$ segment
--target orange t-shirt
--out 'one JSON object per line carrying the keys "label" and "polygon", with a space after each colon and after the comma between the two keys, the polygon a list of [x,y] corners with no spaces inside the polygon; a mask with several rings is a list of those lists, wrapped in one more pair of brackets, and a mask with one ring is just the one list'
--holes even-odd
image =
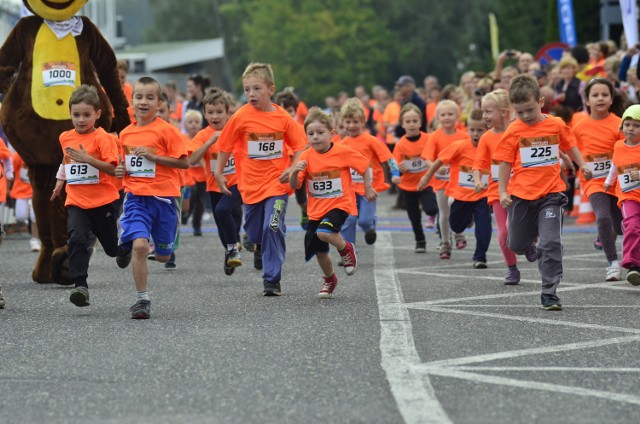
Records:
{"label": "orange t-shirt", "polygon": [[614,145],[613,158],[613,166],[617,166],[618,176],[616,187],[616,195],[618,198],[618,206],[621,207],[624,201],[631,200],[640,203],[640,181],[632,181],[628,173],[635,170],[636,171],[640,170],[640,145],[630,146],[625,143],[625,140],[620,140]]}
{"label": "orange t-shirt", "polygon": [[396,101],[392,101],[386,106],[382,116],[382,124],[384,127],[384,132],[386,135],[386,144],[396,144],[395,135],[395,131],[388,131],[388,126],[395,126],[399,124],[399,118],[401,109],[401,105]]}
{"label": "orange t-shirt", "polygon": [[499,162],[493,158],[496,147],[501,138],[503,133],[497,133],[492,130],[488,130],[480,138],[476,152],[476,156],[473,165],[474,170],[479,170],[490,169],[490,175],[488,187],[486,194],[489,204],[499,200],[498,179]]}
{"label": "orange t-shirt", "polygon": [[126,98],[129,104],[127,108],[127,111],[129,115],[131,123],[135,120],[135,113],[134,109],[132,105],[133,91],[133,87],[131,83],[125,82],[123,85],[123,90]]}
{"label": "orange t-shirt", "polygon": [[320,153],[311,148],[302,153],[300,159],[308,162],[305,170],[298,173],[298,182],[304,185],[306,179],[306,189],[309,194],[308,198],[307,213],[311,220],[321,220],[331,209],[340,209],[351,215],[357,215],[357,209],[351,175],[352,168],[361,174],[365,172],[369,164],[369,160],[357,151],[343,144],[332,144],[331,148],[326,153]]}
{"label": "orange t-shirt", "polygon": [[287,194],[290,190],[289,184],[283,184],[278,181],[283,172],[290,166],[290,161],[284,146],[288,146],[294,153],[303,150],[306,146],[306,138],[293,118],[279,106],[272,104],[274,111],[266,112],[257,109],[250,104],[246,104],[233,114],[223,130],[217,142],[219,151],[234,154],[238,181],[238,188],[245,204],[255,204],[267,198]]}
{"label": "orange t-shirt", "polygon": [[[5,172],[4,168],[0,162],[0,203],[5,203],[7,194],[7,181]],[[0,140],[0,160],[6,160],[11,158],[11,152],[2,140]]]}
{"label": "orange t-shirt", "polygon": [[[76,206],[83,209],[93,209],[108,204],[119,198],[118,191],[111,182],[111,176],[86,163],[75,163],[65,154],[63,158],[63,164],[65,168],[66,180],[66,199],[65,206]],[[118,165],[118,147],[115,139],[101,128],[97,129],[89,134],[80,134],[73,130],[66,131],[61,134],[59,139],[63,154],[68,146],[77,150],[81,144],[88,154],[100,161],[110,163],[114,165]]]}
{"label": "orange t-shirt", "polygon": [[[437,158],[443,163],[450,166],[450,180],[444,193],[457,200],[462,201],[473,202],[487,196],[486,190],[477,194],[474,190],[474,181],[472,173],[473,166],[476,155],[476,148],[470,139],[464,139],[455,142],[449,145],[442,150]],[[488,181],[489,173],[489,169],[482,169],[483,178]]]}
{"label": "orange t-shirt", "polygon": [[302,101],[299,101],[296,111],[296,118],[297,122],[301,125],[304,125],[305,120],[308,115],[308,108],[306,104]]}
{"label": "orange t-shirt", "polygon": [[[365,131],[355,137],[346,136],[342,141],[343,144],[352,148],[366,157],[370,162],[370,166],[372,174],[372,187],[379,193],[386,190],[390,187],[384,180],[384,172],[380,163],[386,162],[393,157],[388,147],[369,133]],[[352,174],[352,179],[356,193],[360,195],[365,195],[363,176],[353,169]]]}
{"label": "orange t-shirt", "polygon": [[[453,142],[465,139],[469,140],[470,138],[467,132],[457,129],[454,133],[449,135],[445,133],[443,129],[441,128],[431,133],[423,151],[421,156],[426,159],[434,163],[442,150]],[[443,190],[447,187],[449,180],[449,174],[444,175],[437,173],[436,174],[432,184],[434,191]]]}
{"label": "orange t-shirt", "polygon": [[435,117],[436,115],[436,110],[437,102],[430,102],[427,104],[426,111],[426,117],[427,121],[426,123],[427,127]]}
{"label": "orange t-shirt", "polygon": [[401,174],[401,181],[398,185],[399,188],[406,191],[417,191],[417,186],[420,179],[425,175],[428,170],[425,161],[421,156],[429,137],[426,133],[420,132],[418,140],[412,141],[408,139],[405,135],[397,142],[393,151],[393,155],[398,165],[403,163],[408,169]]}
{"label": "orange t-shirt", "polygon": [[16,151],[12,156],[12,160],[14,169],[14,174],[15,176],[13,186],[9,195],[14,199],[27,199],[32,197],[32,189],[28,175],[28,168]]}
{"label": "orange t-shirt", "polygon": [[[204,154],[203,159],[205,162],[207,191],[214,192],[221,192],[213,174],[215,170],[219,149],[219,144],[217,140]],[[190,155],[208,141],[217,130],[210,126],[198,132],[194,138],[190,142],[188,149]],[[227,179],[227,186],[230,187],[236,185],[237,181],[234,156],[232,154],[227,161],[223,170],[223,174]]]}
{"label": "orange t-shirt", "polygon": [[[613,149],[616,142],[624,137],[620,130],[621,118],[610,112],[609,117],[599,120],[595,120],[589,117],[580,121],[573,129],[573,133],[578,147],[588,165],[592,172],[593,178],[588,182],[580,172],[580,180],[583,191],[587,196],[599,192],[604,192],[603,185],[611,166],[611,160],[613,156]],[[615,195],[615,184],[607,192],[608,194]]]}
{"label": "orange t-shirt", "polygon": [[[119,191],[123,190],[123,180],[114,176],[110,176],[111,182],[114,187]],[[119,157],[120,160],[124,160],[120,153],[123,151],[122,147],[122,143],[120,138],[114,134],[108,133],[109,137],[110,135],[116,143],[118,149]]]}
{"label": "orange t-shirt", "polygon": [[564,192],[566,187],[560,176],[560,166],[559,151],[565,152],[575,146],[575,140],[569,127],[558,117],[548,116],[543,120],[530,126],[517,119],[509,125],[499,141],[494,154],[494,159],[512,164],[513,174],[509,183],[508,192],[513,195],[526,200],[536,200],[551,193]]}
{"label": "orange t-shirt", "polygon": [[133,147],[140,146],[148,147],[158,155],[178,159],[187,155],[186,147],[177,128],[157,117],[152,123],[142,126],[137,126],[135,122],[127,127],[120,133],[123,149],[123,155],[127,169],[127,173],[122,181],[126,191],[141,196],[157,196],[180,197],[180,177],[178,168],[170,167],[129,154]]}

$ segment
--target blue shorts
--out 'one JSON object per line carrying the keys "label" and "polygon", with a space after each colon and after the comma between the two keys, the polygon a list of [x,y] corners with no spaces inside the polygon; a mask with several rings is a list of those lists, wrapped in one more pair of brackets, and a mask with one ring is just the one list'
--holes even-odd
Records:
{"label": "blue shorts", "polygon": [[154,241],[156,254],[166,257],[172,253],[176,236],[179,226],[179,212],[177,199],[172,197],[146,196],[140,196],[130,193],[126,193],[124,203],[124,211],[121,217],[120,222],[122,228],[118,244],[125,250],[131,250],[133,240],[140,238],[148,239],[151,235]]}

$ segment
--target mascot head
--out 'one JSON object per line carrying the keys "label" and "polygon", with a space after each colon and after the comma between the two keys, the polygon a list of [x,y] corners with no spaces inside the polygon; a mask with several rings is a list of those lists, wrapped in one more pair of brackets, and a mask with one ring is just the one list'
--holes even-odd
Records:
{"label": "mascot head", "polygon": [[23,0],[23,2],[28,9],[36,15],[48,20],[60,21],[68,19],[72,17],[86,4],[88,0]]}

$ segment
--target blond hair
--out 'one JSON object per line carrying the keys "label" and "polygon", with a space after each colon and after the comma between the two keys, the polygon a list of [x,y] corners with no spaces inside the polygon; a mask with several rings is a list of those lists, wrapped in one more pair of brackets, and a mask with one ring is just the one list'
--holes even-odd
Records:
{"label": "blond hair", "polygon": [[459,114],[459,108],[457,103],[452,100],[446,99],[438,102],[438,103],[435,110],[436,117],[439,115],[441,110],[448,107],[455,109],[456,113]]}
{"label": "blond hair", "polygon": [[252,62],[246,68],[242,75],[243,80],[251,76],[261,79],[269,86],[273,86],[275,80],[273,71],[271,65],[267,63]]}
{"label": "blond hair", "polygon": [[402,108],[400,112],[399,119],[401,123],[405,114],[412,111],[418,114],[419,118],[422,123],[423,115],[422,111],[414,104],[412,103],[406,103]]}
{"label": "blond hair", "polygon": [[341,119],[355,118],[363,122],[365,121],[365,114],[361,103],[359,99],[355,98],[350,98],[345,101],[340,111]]}
{"label": "blond hair", "polygon": [[503,111],[510,110],[510,106],[509,96],[506,90],[502,89],[498,89],[486,94],[482,99],[482,103],[488,100],[490,100],[494,102],[499,110]]}
{"label": "blond hair", "polygon": [[306,133],[307,128],[310,124],[314,122],[318,122],[326,126],[329,131],[333,130],[332,118],[318,107],[314,106],[314,107],[309,108],[307,117],[304,122],[304,128]]}
{"label": "blond hair", "polygon": [[201,112],[197,110],[191,109],[190,109],[186,111],[185,116],[185,121],[189,119],[191,117],[196,117],[201,121],[199,122],[203,122],[203,116]]}

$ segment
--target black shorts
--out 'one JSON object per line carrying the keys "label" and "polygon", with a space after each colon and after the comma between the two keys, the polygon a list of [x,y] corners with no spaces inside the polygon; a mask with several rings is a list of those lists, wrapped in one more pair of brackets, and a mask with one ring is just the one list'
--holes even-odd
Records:
{"label": "black shorts", "polygon": [[339,233],[349,214],[343,210],[339,209],[332,209],[320,220],[309,220],[307,230],[305,236],[305,260],[308,261],[316,255],[316,253],[329,253],[329,244],[320,240],[317,236],[317,232]]}

